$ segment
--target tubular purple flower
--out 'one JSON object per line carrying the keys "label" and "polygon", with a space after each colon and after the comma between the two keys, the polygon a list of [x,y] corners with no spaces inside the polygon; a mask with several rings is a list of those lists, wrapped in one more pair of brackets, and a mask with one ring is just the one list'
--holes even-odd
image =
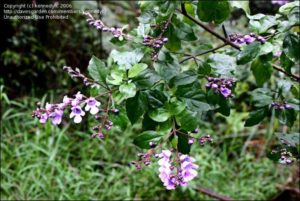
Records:
{"label": "tubular purple flower", "polygon": [[63,112],[62,110],[57,109],[49,115],[49,117],[52,121],[53,124],[56,125],[60,124],[62,120]]}
{"label": "tubular purple flower", "polygon": [[226,98],[230,96],[231,94],[231,90],[225,87],[221,87],[220,91],[222,95]]}
{"label": "tubular purple flower", "polygon": [[39,122],[43,124],[47,122],[48,117],[49,116],[45,113],[41,115]]}
{"label": "tubular purple flower", "polygon": [[100,102],[98,102],[95,98],[92,97],[88,98],[85,102],[86,104],[85,111],[90,111],[91,114],[94,115],[98,113],[99,111]]}
{"label": "tubular purple flower", "polygon": [[71,108],[72,112],[70,114],[70,118],[73,118],[74,116],[74,123],[80,123],[82,120],[82,116],[86,115],[85,114],[85,113],[81,108],[80,106],[74,106]]}

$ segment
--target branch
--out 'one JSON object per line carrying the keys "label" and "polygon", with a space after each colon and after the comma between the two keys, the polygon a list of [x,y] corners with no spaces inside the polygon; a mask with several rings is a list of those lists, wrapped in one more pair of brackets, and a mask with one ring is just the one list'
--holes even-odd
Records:
{"label": "branch", "polygon": [[233,199],[222,195],[216,193],[210,190],[200,187],[199,187],[195,189],[197,191],[207,195],[214,198],[218,199],[222,201],[233,201]]}
{"label": "branch", "polygon": [[299,82],[300,81],[300,77],[297,76],[293,74],[291,74],[285,71],[279,66],[275,64],[272,64],[272,67],[278,71],[279,71],[290,77],[292,79]]}
{"label": "branch", "polygon": [[[188,14],[186,11],[184,4],[181,4],[181,9],[183,10],[176,10],[186,17],[198,25],[202,28],[210,33],[216,37],[221,40],[227,45],[229,45],[238,50],[241,51],[241,50],[240,46],[232,42],[226,38],[222,36],[218,33],[213,30],[197,20]],[[299,82],[300,81],[300,77],[289,73],[285,71],[280,67],[274,64],[272,64],[272,67],[276,70],[281,72],[288,76],[292,79]]]}
{"label": "branch", "polygon": [[186,17],[201,27],[205,30],[207,31],[216,37],[224,42],[224,43],[229,45],[233,47],[238,50],[240,50],[240,46],[239,46],[236,44],[225,38],[221,35],[210,28],[206,26],[188,14],[187,13],[184,6],[180,7],[184,10],[180,11],[182,10],[176,10]]}
{"label": "branch", "polygon": [[208,53],[213,52],[227,45],[228,44],[223,44],[214,48],[201,53],[195,55],[191,55],[179,62],[181,63],[179,64],[183,63],[188,60],[192,58],[197,58],[195,57],[200,56]]}

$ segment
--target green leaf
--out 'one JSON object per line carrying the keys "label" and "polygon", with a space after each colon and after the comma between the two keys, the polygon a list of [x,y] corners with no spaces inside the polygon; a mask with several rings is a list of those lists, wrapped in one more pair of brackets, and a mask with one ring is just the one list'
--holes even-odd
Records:
{"label": "green leaf", "polygon": [[151,148],[149,144],[151,142],[157,142],[161,139],[162,135],[161,134],[156,132],[157,131],[145,131],[136,137],[134,139],[133,143],[137,146],[143,149],[149,149]]}
{"label": "green leaf", "polygon": [[144,54],[141,49],[135,49],[134,51],[120,52],[116,50],[112,50],[110,55],[113,60],[121,67],[125,68],[126,69],[130,69],[132,66],[140,61],[144,55]]}
{"label": "green leaf", "polygon": [[104,62],[97,58],[98,57],[93,56],[91,60],[89,61],[88,68],[89,75],[96,81],[99,82],[106,83],[107,71],[107,69]]}
{"label": "green leaf", "polygon": [[229,99],[228,101],[225,97],[221,96],[220,97],[219,106],[221,106],[217,109],[217,113],[218,112],[225,116],[229,116],[230,114],[230,110]]}
{"label": "green leaf", "polygon": [[193,41],[197,40],[197,38],[194,33],[193,30],[192,26],[191,26],[183,21],[178,20],[175,16],[172,20],[172,23],[175,27],[175,33],[177,37],[181,40],[188,41]]}
{"label": "green leaf", "polygon": [[177,51],[181,49],[181,40],[176,36],[178,35],[174,34],[176,31],[176,30],[173,25],[174,24],[170,24],[167,29],[165,34],[168,39],[168,41],[164,46],[171,51]]}
{"label": "green leaf", "polygon": [[188,71],[181,73],[173,78],[170,82],[171,87],[173,85],[177,86],[190,84],[194,82],[197,78],[198,77],[196,73],[192,71]]}
{"label": "green leaf", "polygon": [[164,79],[168,81],[178,74],[180,69],[179,65],[177,65],[173,63],[171,63],[159,61],[159,62],[154,63],[154,67],[156,72]]}
{"label": "green leaf", "polygon": [[186,104],[184,102],[178,101],[176,99],[176,101],[169,103],[166,105],[166,109],[168,110],[171,115],[176,115],[180,113],[186,108]]}
{"label": "green leaf", "polygon": [[276,135],[283,143],[288,144],[293,147],[295,147],[300,144],[300,133],[289,133],[291,134],[283,133],[275,133]]}
{"label": "green leaf", "polygon": [[272,74],[273,69],[271,64],[267,59],[264,55],[257,58],[257,59],[253,61],[251,65],[251,69],[255,78],[257,85],[262,86],[265,82],[269,80]]}
{"label": "green leaf", "polygon": [[121,69],[120,69],[116,66],[114,66],[111,70],[110,74],[111,75],[106,77],[106,82],[113,85],[120,85],[122,82],[125,75],[125,71]]}
{"label": "green leaf", "polygon": [[230,15],[231,9],[230,10],[230,5],[228,1],[198,1],[197,10],[197,14],[199,19],[205,22],[214,22],[217,24],[219,24],[226,20]]}
{"label": "green leaf", "polygon": [[165,108],[157,108],[153,110],[148,113],[150,118],[155,121],[158,122],[163,122],[167,120],[168,120],[171,115]]}
{"label": "green leaf", "polygon": [[151,87],[162,78],[157,74],[157,73],[152,70],[148,69],[146,69],[143,71],[137,76],[132,79],[132,81],[136,84],[137,88],[142,89],[146,89]]}
{"label": "green leaf", "polygon": [[276,17],[274,16],[263,16],[258,19],[259,20],[255,19],[251,19],[249,23],[252,28],[253,29],[258,33],[264,33],[269,29],[274,26],[277,25]]}
{"label": "green leaf", "polygon": [[300,9],[299,5],[295,7],[294,7],[288,15],[288,17],[290,25],[295,25],[295,24],[299,25],[300,14],[299,7]]}
{"label": "green leaf", "polygon": [[281,13],[285,15],[289,15],[288,14],[292,12],[290,11],[294,8],[299,6],[299,2],[295,1],[293,2],[291,2],[284,5],[279,8],[279,13]]}
{"label": "green leaf", "polygon": [[252,111],[249,115],[247,120],[246,121],[244,126],[247,127],[253,126],[258,124],[267,116],[268,112],[267,113],[267,108],[262,108],[255,111]]}
{"label": "green leaf", "polygon": [[258,88],[251,92],[251,94],[253,101],[255,107],[264,107],[270,105],[273,101],[273,99],[271,95],[270,91],[263,88]]}
{"label": "green leaf", "polygon": [[254,42],[249,45],[247,45],[243,46],[242,50],[237,56],[237,64],[239,65],[243,65],[255,59],[258,54],[260,50],[260,42]]}
{"label": "green leaf", "polygon": [[236,62],[235,58],[224,54],[215,53],[217,54],[214,54],[210,55],[207,62],[216,73],[222,75],[233,75],[234,72],[236,68]]}
{"label": "green leaf", "polygon": [[299,37],[297,35],[290,33],[286,35],[283,41],[283,50],[285,54],[288,58],[294,62],[298,62],[299,61],[300,53],[300,46]]}
{"label": "green leaf", "polygon": [[191,145],[188,144],[188,141],[187,132],[183,131],[180,131],[186,134],[178,133],[177,134],[178,138],[178,142],[177,147],[178,147],[178,151],[183,154],[189,154],[191,146]]}
{"label": "green leaf", "polygon": [[185,109],[184,111],[177,115],[176,116],[176,121],[179,126],[183,129],[187,131],[191,131],[197,128],[198,124],[196,115],[198,114],[189,110]]}
{"label": "green leaf", "polygon": [[291,68],[294,64],[294,62],[287,57],[283,51],[280,56],[280,62],[281,66],[285,69],[286,72],[291,73]]}
{"label": "green leaf", "polygon": [[120,85],[119,89],[120,93],[124,96],[125,99],[130,98],[135,96],[137,91],[136,88],[135,84],[133,83],[126,83],[128,84],[124,84]]}
{"label": "green leaf", "polygon": [[126,102],[126,109],[127,115],[131,123],[132,124],[136,123],[148,109],[147,104],[148,106],[146,94],[143,92],[138,92],[136,96],[132,98],[127,99]]}
{"label": "green leaf", "polygon": [[135,77],[141,73],[141,72],[147,68],[147,64],[141,63],[137,63],[139,64],[135,64],[132,68],[129,69],[128,73],[128,77],[131,78]]}
{"label": "green leaf", "polygon": [[146,92],[148,97],[148,102],[150,106],[150,107],[155,108],[157,108],[162,107],[167,100],[167,98],[162,91],[156,90],[151,90]]}
{"label": "green leaf", "polygon": [[187,105],[190,110],[200,112],[204,112],[210,110],[211,108],[209,104],[207,102],[205,93],[198,88],[196,87],[195,89],[194,87],[190,85],[185,85],[187,86],[181,86],[177,88],[176,94],[179,98],[185,101]]}
{"label": "green leaf", "polygon": [[292,127],[296,119],[296,114],[294,109],[287,109],[285,110],[275,110],[275,114],[276,116],[279,120],[281,124],[284,124],[288,126],[288,127]]}
{"label": "green leaf", "polygon": [[232,7],[240,8],[244,10],[246,14],[250,15],[248,14],[250,14],[249,1],[229,1]]}

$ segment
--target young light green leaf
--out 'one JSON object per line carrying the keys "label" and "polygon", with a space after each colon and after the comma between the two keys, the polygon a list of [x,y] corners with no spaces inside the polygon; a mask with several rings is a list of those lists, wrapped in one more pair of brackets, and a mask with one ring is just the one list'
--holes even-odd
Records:
{"label": "young light green leaf", "polygon": [[124,84],[120,85],[119,89],[120,93],[124,96],[125,99],[130,98],[135,96],[137,91],[136,88],[135,84],[133,83],[126,83],[128,84]]}
{"label": "young light green leaf", "polygon": [[131,78],[135,77],[141,73],[141,72],[147,68],[147,64],[141,63],[137,63],[139,64],[135,64],[132,68],[129,69],[128,73],[128,77]]}
{"label": "young light green leaf", "polygon": [[167,110],[164,108],[157,108],[153,110],[148,113],[150,118],[155,121],[158,122],[163,122],[167,120],[168,120],[171,115],[168,110]]}

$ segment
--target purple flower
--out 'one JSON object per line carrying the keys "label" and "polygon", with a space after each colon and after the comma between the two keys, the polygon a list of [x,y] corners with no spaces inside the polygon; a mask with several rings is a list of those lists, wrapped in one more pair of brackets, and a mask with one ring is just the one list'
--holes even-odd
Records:
{"label": "purple flower", "polygon": [[182,179],[184,182],[188,182],[192,180],[193,178],[197,176],[197,172],[196,169],[198,169],[198,165],[197,165],[192,162],[195,162],[195,159],[187,155],[182,155],[181,157],[180,155],[181,164],[181,168],[182,172],[181,173]]}
{"label": "purple flower", "polygon": [[43,124],[47,122],[48,117],[49,116],[45,113],[41,115],[39,122]]}
{"label": "purple flower", "polygon": [[85,114],[85,113],[81,108],[80,106],[74,106],[71,108],[72,112],[70,114],[70,118],[73,118],[74,116],[74,123],[80,123],[82,120],[82,116],[86,115]]}
{"label": "purple flower", "polygon": [[194,138],[190,138],[188,141],[188,145],[189,143],[190,145],[194,143]]}
{"label": "purple flower", "polygon": [[274,57],[280,57],[282,52],[280,51],[278,51],[274,53]]}
{"label": "purple flower", "polygon": [[231,94],[231,90],[225,87],[221,87],[220,91],[222,95],[226,98],[230,96]]}
{"label": "purple flower", "polygon": [[285,4],[289,2],[288,0],[272,0],[272,4],[284,5]]}
{"label": "purple flower", "polygon": [[251,35],[245,35],[244,37],[244,41],[248,44],[249,44],[255,41],[255,38],[250,36]]}
{"label": "purple flower", "polygon": [[98,102],[95,98],[92,97],[88,98],[85,102],[86,104],[85,111],[90,111],[91,114],[94,115],[99,112],[99,108],[98,107],[100,106],[100,102]]}
{"label": "purple flower", "polygon": [[49,117],[52,121],[52,123],[56,125],[60,124],[62,120],[63,112],[62,110],[57,109],[49,115]]}

